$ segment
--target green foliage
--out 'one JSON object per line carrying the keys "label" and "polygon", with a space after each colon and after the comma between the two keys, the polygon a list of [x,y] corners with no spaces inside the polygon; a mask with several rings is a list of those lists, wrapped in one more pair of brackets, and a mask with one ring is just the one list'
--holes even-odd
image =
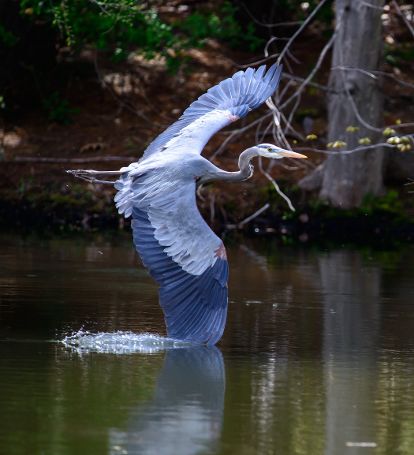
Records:
{"label": "green foliage", "polygon": [[410,63],[414,60],[414,45],[411,43],[402,43],[398,47],[392,46],[385,44],[384,49],[385,59],[390,65],[395,66],[399,66],[403,64]]}
{"label": "green foliage", "polygon": [[87,44],[92,44],[101,49],[113,48],[115,54],[120,54],[125,51],[125,46],[132,44],[139,46],[145,51],[156,51],[171,45],[174,38],[171,27],[160,20],[155,11],[151,10],[146,11],[134,0],[119,0],[115,2],[111,0],[99,0],[88,2],[81,0],[58,0],[47,2],[36,0],[21,0],[22,13],[26,15],[29,10],[31,15],[49,21],[60,30],[62,36],[69,47],[75,48]]}
{"label": "green foliage", "polygon": [[43,100],[43,106],[47,113],[48,118],[50,121],[55,122],[66,125],[72,123],[72,116],[78,112],[78,109],[70,107],[68,101],[60,97],[60,95],[56,92],[54,92]]}
{"label": "green foliage", "polygon": [[398,192],[394,190],[390,190],[381,197],[370,195],[365,196],[360,207],[349,209],[342,209],[330,206],[326,202],[322,201],[318,198],[314,198],[309,201],[309,207],[313,213],[326,219],[334,219],[338,217],[353,218],[362,216],[365,217],[374,217],[374,216],[387,214],[393,218],[404,218],[405,208],[400,196]]}
{"label": "green foliage", "polygon": [[224,2],[218,14],[214,13],[207,14],[205,13],[193,13],[186,18],[182,25],[177,27],[186,32],[189,37],[188,43],[192,45],[200,45],[207,38],[215,38],[223,40],[231,47],[245,46],[249,51],[255,51],[263,44],[263,40],[255,35],[254,25],[250,22],[245,31],[236,18],[237,8],[229,2]]}
{"label": "green foliage", "polygon": [[403,205],[401,200],[397,191],[393,190],[389,190],[384,196],[380,197],[375,197],[371,195],[367,195],[364,199],[362,204],[359,210],[367,215],[371,215],[377,212],[386,212],[395,214],[399,214],[403,213]]}
{"label": "green foliage", "polygon": [[299,122],[303,120],[305,117],[309,117],[314,118],[318,117],[319,113],[318,109],[314,107],[308,107],[306,108],[298,109],[296,114],[296,118]]}
{"label": "green foliage", "polygon": [[3,96],[1,94],[0,97],[0,109],[4,109],[6,108],[6,104]]}
{"label": "green foliage", "polygon": [[403,244],[397,244],[393,248],[381,249],[376,248],[374,249],[368,245],[358,248],[362,256],[366,263],[369,264],[374,261],[379,264],[380,264],[382,268],[389,270],[397,270],[401,265],[401,261],[403,248]]}
{"label": "green foliage", "polygon": [[0,44],[2,44],[6,46],[7,47],[12,47],[17,44],[18,40],[18,39],[14,34],[9,31],[0,23]]}
{"label": "green foliage", "polygon": [[[155,8],[151,9],[135,0],[93,0],[86,2],[82,0],[53,0],[46,2],[39,0],[21,0],[21,13],[35,20],[39,19],[50,22],[52,26],[58,29],[65,44],[73,49],[80,48],[86,44],[93,45],[100,50],[111,50],[115,59],[124,59],[131,48],[138,49],[148,58],[152,58],[156,53],[165,56],[170,69],[175,69],[180,58],[180,51],[186,48],[201,46],[207,38],[221,39],[231,46],[244,46],[250,50],[256,50],[263,42],[255,36],[254,27],[251,23],[245,31],[236,19],[237,9],[229,2],[224,2],[216,14],[208,11],[195,12],[178,21],[167,23],[160,18]],[[0,38],[11,40],[0,27]]]}

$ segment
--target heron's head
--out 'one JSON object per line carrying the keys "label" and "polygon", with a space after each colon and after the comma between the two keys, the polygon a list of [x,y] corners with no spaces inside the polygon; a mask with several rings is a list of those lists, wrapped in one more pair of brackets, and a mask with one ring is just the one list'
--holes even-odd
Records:
{"label": "heron's head", "polygon": [[257,144],[256,148],[258,151],[259,155],[268,158],[276,159],[280,159],[285,157],[289,158],[304,159],[308,157],[305,155],[291,151],[283,149],[272,144],[267,143]]}

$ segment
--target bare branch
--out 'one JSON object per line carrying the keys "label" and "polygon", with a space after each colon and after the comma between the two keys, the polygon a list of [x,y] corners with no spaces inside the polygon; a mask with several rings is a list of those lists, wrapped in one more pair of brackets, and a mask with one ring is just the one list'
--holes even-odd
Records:
{"label": "bare branch", "polygon": [[239,135],[244,132],[263,121],[264,118],[269,117],[273,114],[270,112],[251,123],[241,128],[232,131],[230,134],[220,146],[209,159],[213,160],[223,152],[227,145]]}
{"label": "bare branch", "polygon": [[317,62],[315,66],[309,74],[304,80],[294,94],[280,106],[280,110],[281,109],[285,108],[291,101],[300,96],[305,88],[309,83],[320,68],[327,53],[329,51],[333,44],[337,35],[338,27],[337,27],[331,38],[322,50],[318,58]]}
{"label": "bare branch", "polygon": [[386,143],[378,143],[370,145],[357,147],[353,149],[333,151],[324,149],[319,149],[311,147],[298,147],[294,150],[306,151],[310,151],[327,155],[346,155],[373,149],[381,147],[391,148],[395,148],[395,145],[390,144]]}
{"label": "bare branch", "polygon": [[383,71],[373,70],[368,71],[360,68],[340,66],[336,66],[331,69],[333,70],[352,71],[359,72],[366,75],[367,76],[377,80],[378,79],[377,75],[378,75],[390,78],[397,82],[399,84],[406,87],[414,89],[414,84],[404,81],[403,80],[398,78],[394,75]]}
{"label": "bare branch", "polygon": [[[305,81],[305,78],[284,72],[282,75],[282,79],[289,79],[289,81],[297,82],[301,82]],[[334,90],[330,89],[328,86],[324,85],[314,82],[308,81],[307,84],[308,85],[316,88],[326,92],[334,92]],[[279,97],[283,98],[282,93]]]}
{"label": "bare branch", "polygon": [[384,10],[384,7],[379,7],[368,2],[363,0],[358,0],[358,2],[362,5],[367,7],[370,8],[382,11]]}
{"label": "bare branch", "polygon": [[246,218],[240,222],[236,224],[230,224],[226,225],[227,230],[228,229],[235,229],[240,228],[254,219],[269,208],[271,204],[267,203],[266,204],[251,215]]}
{"label": "bare branch", "polygon": [[414,38],[414,28],[407,19],[401,10],[401,9],[396,0],[392,0],[391,3],[394,7],[396,9],[397,13],[402,19],[408,29]]}
{"label": "bare branch", "polygon": [[375,132],[379,132],[383,130],[380,128],[375,127],[367,122],[362,117],[360,114],[353,97],[345,81],[343,79],[343,84],[345,92],[353,110],[356,117],[361,124],[366,128],[370,130]]}
{"label": "bare branch", "polygon": [[262,174],[270,181],[278,194],[287,202],[288,206],[291,211],[295,212],[295,209],[291,201],[287,195],[283,193],[279,186],[273,177],[266,171],[264,169],[262,165],[262,160],[260,156],[259,161],[259,169]]}
{"label": "bare branch", "polygon": [[245,3],[241,3],[242,6],[245,10],[251,19],[257,24],[263,27],[270,28],[281,27],[285,27],[302,24],[301,23],[301,21],[289,21],[270,24],[264,23],[258,20],[250,11]]}
{"label": "bare branch", "polygon": [[288,41],[285,47],[280,54],[277,60],[277,63],[281,63],[286,53],[294,41],[307,26],[312,20],[321,8],[326,4],[328,0],[322,0],[315,8],[308,17],[304,20],[302,24],[298,29],[292,36]]}

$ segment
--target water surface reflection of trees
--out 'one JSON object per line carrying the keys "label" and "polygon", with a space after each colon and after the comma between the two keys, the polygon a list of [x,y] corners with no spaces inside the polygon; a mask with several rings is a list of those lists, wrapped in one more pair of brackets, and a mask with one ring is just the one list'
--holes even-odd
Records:
{"label": "water surface reflection of trees", "polygon": [[[410,454],[414,445],[414,400],[413,259],[413,250],[386,252],[335,250],[327,252],[273,248],[267,242],[229,250],[231,270],[229,319],[225,335],[218,348],[210,355],[186,355],[178,351],[165,354],[120,356],[91,354],[79,356],[49,342],[0,343],[0,400],[6,416],[0,427],[0,451],[11,454],[30,453],[113,453],[120,448],[137,453],[164,439],[157,432],[158,427],[173,430],[188,453],[235,454],[330,454],[355,453],[359,448],[346,447],[347,442],[371,442],[377,444],[376,454]],[[132,256],[125,261],[124,249],[101,244],[94,249],[70,248],[71,242],[58,242],[33,250],[22,244],[11,256],[3,248],[4,269],[1,324],[8,334],[12,328],[16,336],[27,327],[36,333],[45,324],[44,338],[59,324],[84,320],[89,313],[104,328],[110,330],[139,326],[143,313],[156,314],[156,293],[148,278],[135,273],[136,259]],[[108,276],[123,277],[112,286]],[[138,310],[137,296],[145,300]],[[85,266],[85,254],[91,262]],[[70,279],[64,279],[71,269]]]}
{"label": "water surface reflection of trees", "polygon": [[[232,253],[237,257],[233,289],[232,330],[244,334],[232,339],[232,350],[240,351],[237,360],[228,365],[229,382],[240,386],[235,390],[227,389],[225,409],[232,408],[242,394],[248,407],[244,416],[238,416],[235,423],[225,419],[225,431],[241,449],[264,453],[324,453],[329,454],[354,453],[362,448],[350,447],[364,442],[376,446],[376,453],[409,453],[414,444],[414,405],[412,397],[414,344],[412,314],[412,290],[408,278],[414,272],[406,266],[412,262],[413,252],[408,250],[398,253],[336,250],[327,253],[311,252],[293,252],[286,254],[259,252],[252,249]],[[237,440],[238,428],[243,428],[242,436]]]}

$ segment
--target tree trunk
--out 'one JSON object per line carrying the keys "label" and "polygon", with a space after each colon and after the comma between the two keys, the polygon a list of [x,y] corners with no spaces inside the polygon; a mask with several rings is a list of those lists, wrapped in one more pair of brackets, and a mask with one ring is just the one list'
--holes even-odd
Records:
{"label": "tree trunk", "polygon": [[[346,142],[346,149],[358,148],[360,138],[369,137],[374,144],[381,138],[380,128],[383,118],[383,103],[379,80],[370,77],[364,71],[378,70],[382,54],[381,15],[384,0],[369,0],[365,2],[352,0],[336,0],[336,19],[338,34],[334,44],[331,74],[329,84],[332,91],[328,101],[329,126],[328,131],[328,142],[342,141]],[[340,150],[332,149],[336,152],[328,157],[318,175],[303,180],[302,187],[309,190],[315,180],[319,180],[320,196],[334,206],[347,208],[359,206],[366,194],[379,195],[383,189],[383,170],[384,154],[383,149],[377,148],[372,150],[350,154],[341,154]],[[360,130],[352,132],[345,131],[350,126],[356,126]]]}

